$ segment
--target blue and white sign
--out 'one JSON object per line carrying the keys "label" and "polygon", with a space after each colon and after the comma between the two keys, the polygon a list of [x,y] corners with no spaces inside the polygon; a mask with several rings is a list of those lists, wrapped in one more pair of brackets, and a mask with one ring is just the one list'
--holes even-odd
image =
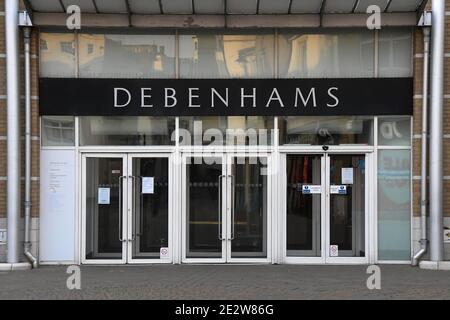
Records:
{"label": "blue and white sign", "polygon": [[335,194],[346,195],[347,193],[347,186],[343,185],[333,185],[331,186],[330,187],[330,192],[331,194]]}
{"label": "blue and white sign", "polygon": [[302,193],[305,194],[321,194],[321,186],[319,185],[303,185],[302,188]]}

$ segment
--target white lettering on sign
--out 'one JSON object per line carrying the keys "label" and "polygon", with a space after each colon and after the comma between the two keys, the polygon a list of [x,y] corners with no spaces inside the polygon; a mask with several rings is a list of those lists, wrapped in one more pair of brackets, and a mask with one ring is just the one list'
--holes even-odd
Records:
{"label": "white lettering on sign", "polygon": [[335,102],[336,103],[332,104],[327,103],[327,107],[332,108],[333,108],[339,105],[339,100],[337,96],[332,93],[332,91],[338,91],[338,89],[337,87],[336,87],[329,88],[328,93],[328,94]]}
{"label": "white lettering on sign", "polygon": [[227,87],[226,89],[225,98],[221,96],[219,92],[216,89],[212,88],[211,89],[211,107],[215,107],[215,97],[218,97],[226,107],[228,107],[229,95],[229,91]]}
{"label": "white lettering on sign", "polygon": [[149,99],[153,96],[150,93],[152,89],[150,88],[141,88],[141,107],[147,108],[149,107],[153,107],[153,105],[151,104],[147,104],[145,103],[146,99]]}
{"label": "white lettering on sign", "polygon": [[[166,108],[170,108],[174,107],[177,103],[178,102],[175,96],[176,92],[177,91],[173,88],[166,88],[164,89],[165,93],[165,103],[164,107]],[[173,103],[169,105],[169,98],[172,102]],[[169,90],[172,93],[170,94],[169,95]]]}
{"label": "white lettering on sign", "polygon": [[300,88],[296,88],[296,94],[294,107],[298,107],[298,98],[300,97],[302,101],[304,107],[306,107],[307,106],[310,99],[312,98],[313,103],[313,107],[317,107],[316,92],[315,88],[311,88],[311,89],[306,99],[304,97],[302,92]]}
{"label": "white lettering on sign", "polygon": [[[293,106],[297,108],[299,106],[316,108],[322,105],[328,108],[334,108],[340,105],[340,100],[338,96],[339,87],[330,87],[326,89],[325,97],[331,98],[327,103],[319,103],[322,96],[318,94],[318,90],[316,87],[302,88],[296,87],[294,92],[289,96],[281,95],[279,88],[272,88],[268,97],[265,97],[265,108],[276,106],[283,108],[288,105],[284,101],[293,98]],[[135,98],[130,89],[122,87],[114,87],[114,107],[119,108],[128,107]],[[256,108],[258,104],[257,98],[259,98],[257,88],[246,88],[240,87],[240,94],[241,108],[251,107]],[[208,107],[212,108],[216,107],[216,103],[219,102],[227,108],[229,105],[229,88],[225,87],[220,91],[216,88],[209,88],[210,103]],[[193,88],[187,88],[187,108],[196,108],[207,107],[201,104],[202,97],[200,88],[197,87]],[[177,106],[179,102],[178,97],[179,94],[175,88],[165,87],[163,91],[164,101],[163,108],[172,108]],[[153,97],[151,87],[140,87],[140,107],[145,108],[150,108],[154,107],[152,101]]]}
{"label": "white lettering on sign", "polygon": [[[130,91],[124,88],[114,88],[114,107],[119,107],[117,108],[125,107],[129,105],[131,101],[131,95]],[[127,102],[122,104],[119,104],[118,99],[119,101],[119,92],[125,93],[127,96]]]}

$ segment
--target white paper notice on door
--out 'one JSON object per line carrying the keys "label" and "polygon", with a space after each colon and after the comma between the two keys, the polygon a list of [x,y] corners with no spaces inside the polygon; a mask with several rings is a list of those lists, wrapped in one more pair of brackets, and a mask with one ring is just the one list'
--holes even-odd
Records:
{"label": "white paper notice on door", "polygon": [[110,203],[110,188],[98,188],[98,204],[103,205],[109,205]]}
{"label": "white paper notice on door", "polygon": [[142,194],[154,194],[154,177],[142,177]]}
{"label": "white paper notice on door", "polygon": [[342,168],[342,184],[353,184],[353,168]]}

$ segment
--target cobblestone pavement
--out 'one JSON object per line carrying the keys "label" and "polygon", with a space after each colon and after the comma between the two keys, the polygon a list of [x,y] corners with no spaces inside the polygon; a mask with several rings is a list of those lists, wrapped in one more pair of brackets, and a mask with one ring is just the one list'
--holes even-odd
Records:
{"label": "cobblestone pavement", "polygon": [[68,290],[66,286],[66,267],[44,267],[29,271],[0,272],[0,299],[190,299],[224,299],[229,300],[252,299],[274,300],[283,299],[450,299],[450,272],[439,271],[427,271],[407,266],[381,266],[382,276],[382,290],[367,290],[366,282],[368,277],[365,266],[346,266],[238,265],[153,265],[151,266],[83,266],[81,270],[82,290]]}

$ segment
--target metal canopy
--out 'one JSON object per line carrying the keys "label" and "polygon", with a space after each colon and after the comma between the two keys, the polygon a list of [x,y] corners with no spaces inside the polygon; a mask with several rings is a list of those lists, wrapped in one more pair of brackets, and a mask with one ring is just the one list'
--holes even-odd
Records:
{"label": "metal canopy", "polygon": [[246,15],[297,14],[341,14],[364,13],[369,5],[379,5],[383,13],[418,12],[428,0],[24,0],[28,7],[32,12],[45,13],[64,13],[69,5],[78,5],[83,13],[104,14],[154,15],[169,14],[178,14],[189,15],[193,14],[212,15]]}

